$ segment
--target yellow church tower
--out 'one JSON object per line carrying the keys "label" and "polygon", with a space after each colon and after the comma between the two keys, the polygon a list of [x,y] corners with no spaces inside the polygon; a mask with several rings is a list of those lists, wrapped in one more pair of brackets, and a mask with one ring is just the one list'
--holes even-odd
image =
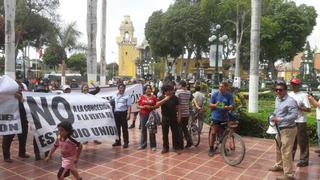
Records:
{"label": "yellow church tower", "polygon": [[139,56],[139,52],[136,48],[137,42],[137,38],[133,36],[134,34],[134,29],[133,24],[130,18],[130,16],[126,15],[121,23],[119,30],[120,30],[120,34],[121,35],[116,38],[118,46],[119,46],[119,63],[118,61],[119,67],[119,76],[125,76],[136,77],[136,66],[135,62],[136,60]]}

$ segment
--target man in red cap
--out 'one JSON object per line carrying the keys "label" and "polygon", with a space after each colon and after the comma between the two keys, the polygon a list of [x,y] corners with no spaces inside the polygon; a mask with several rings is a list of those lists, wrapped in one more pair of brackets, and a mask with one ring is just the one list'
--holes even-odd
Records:
{"label": "man in red cap", "polygon": [[296,149],[297,151],[297,145],[299,145],[300,151],[300,160],[297,164],[298,167],[303,167],[308,166],[309,156],[309,148],[307,132],[307,125],[305,112],[309,112],[311,111],[311,107],[309,102],[307,93],[301,92],[300,90],[301,84],[301,80],[298,78],[292,78],[290,82],[292,91],[288,94],[297,102],[298,106],[298,116],[296,120],[295,120],[297,128],[297,135],[294,144],[293,148],[293,152],[292,154],[294,160]]}

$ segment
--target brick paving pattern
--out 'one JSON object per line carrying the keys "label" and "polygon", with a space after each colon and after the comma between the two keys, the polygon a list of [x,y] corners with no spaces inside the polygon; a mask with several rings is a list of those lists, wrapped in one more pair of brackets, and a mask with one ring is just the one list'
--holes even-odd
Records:
{"label": "brick paving pattern", "polygon": [[[78,165],[80,173],[84,180],[91,179],[97,180],[101,179],[146,179],[165,180],[184,179],[188,180],[217,179],[234,179],[243,180],[274,179],[282,173],[271,172],[267,170],[275,163],[275,145],[273,140],[248,137],[244,137],[246,148],[246,154],[242,163],[234,167],[225,164],[220,154],[216,154],[211,158],[207,156],[208,144],[207,138],[208,130],[208,126],[204,126],[204,131],[201,136],[201,141],[199,146],[183,150],[181,155],[171,151],[165,154],[161,154],[162,146],[162,139],[160,127],[157,136],[158,146],[157,151],[153,151],[149,148],[142,150],[137,150],[139,142],[140,133],[138,128],[129,129],[130,142],[128,150],[121,147],[114,148],[110,145],[114,142],[104,142],[100,145],[96,145],[91,142],[84,146]],[[27,179],[48,180],[55,180],[57,172],[60,166],[59,151],[55,153],[53,159],[49,162],[34,160],[32,141],[32,137],[29,135],[28,139],[27,152],[32,156],[28,159],[23,159],[18,157],[18,142],[16,136],[11,149],[11,158],[15,161],[12,163],[5,163],[1,154],[0,169],[0,180],[23,180]],[[314,152],[314,148],[310,147],[310,159],[309,166],[300,168],[295,166],[296,179],[320,179],[320,157]],[[297,152],[296,160],[300,153]]]}

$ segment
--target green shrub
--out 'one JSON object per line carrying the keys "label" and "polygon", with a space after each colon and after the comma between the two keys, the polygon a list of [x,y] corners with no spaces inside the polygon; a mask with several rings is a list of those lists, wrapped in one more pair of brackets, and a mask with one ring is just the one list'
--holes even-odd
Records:
{"label": "green shrub", "polygon": [[[269,116],[274,110],[275,94],[272,92],[265,94],[259,94],[259,113],[248,113],[246,108],[238,112],[239,123],[240,121],[239,126],[237,132],[238,133],[243,136],[248,136],[264,138],[273,138],[273,136],[268,135],[266,132],[269,126],[267,121]],[[309,144],[317,144],[317,126],[316,113],[313,107],[311,113],[307,113],[307,133],[309,137]],[[205,110],[206,116],[205,121],[208,125],[210,122],[210,116],[211,118],[210,111],[208,105],[210,101],[209,100],[205,106]]]}

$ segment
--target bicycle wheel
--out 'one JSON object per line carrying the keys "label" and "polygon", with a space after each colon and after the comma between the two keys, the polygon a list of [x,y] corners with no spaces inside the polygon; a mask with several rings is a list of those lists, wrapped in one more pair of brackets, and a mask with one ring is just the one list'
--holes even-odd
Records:
{"label": "bicycle wheel", "polygon": [[199,145],[200,141],[200,133],[197,126],[198,125],[192,124],[189,130],[189,133],[191,137],[193,145],[197,147]]}
{"label": "bicycle wheel", "polygon": [[233,132],[231,132],[223,138],[221,148],[221,153],[225,162],[230,165],[234,166],[240,164],[244,158],[245,154],[245,144],[241,137],[237,134]]}

